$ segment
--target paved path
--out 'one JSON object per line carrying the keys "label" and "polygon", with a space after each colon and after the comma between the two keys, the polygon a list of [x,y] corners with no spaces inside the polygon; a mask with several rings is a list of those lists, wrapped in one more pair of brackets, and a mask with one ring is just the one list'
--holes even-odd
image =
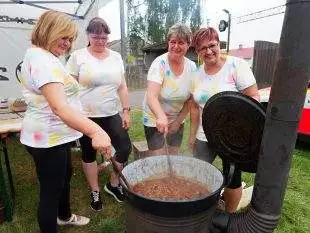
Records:
{"label": "paved path", "polygon": [[129,96],[130,106],[133,108],[137,108],[141,109],[142,108],[142,104],[145,92],[144,90],[140,91],[137,91],[129,92]]}

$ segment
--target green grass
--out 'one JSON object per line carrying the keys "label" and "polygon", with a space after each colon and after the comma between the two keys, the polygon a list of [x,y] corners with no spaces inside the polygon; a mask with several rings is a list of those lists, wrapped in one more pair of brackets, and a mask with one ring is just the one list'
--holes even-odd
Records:
{"label": "green grass", "polygon": [[[13,221],[9,223],[5,222],[0,227],[0,233],[11,233],[38,232],[38,227],[36,219],[36,209],[38,198],[38,188],[34,165],[31,158],[14,136],[9,139],[9,154],[14,178],[16,193],[16,204]],[[293,158],[292,168],[290,173],[288,186],[283,207],[283,211],[276,233],[306,233],[310,232],[310,178],[310,149],[305,147],[295,150]],[[60,228],[60,233],[85,233],[89,232],[120,233],[125,231],[124,225],[125,213],[123,204],[117,203],[109,196],[102,192],[105,210],[96,214],[89,209],[89,190],[83,174],[81,163],[81,156],[79,152],[74,152],[72,157],[74,172],[71,183],[71,202],[72,212],[82,214],[91,218],[91,222],[87,226],[81,227],[64,227]],[[143,140],[144,136],[142,121],[142,116],[140,111],[134,111],[132,115],[133,126],[130,130],[130,134],[132,141]],[[189,155],[186,144],[188,136],[188,123],[186,122],[184,141],[181,149],[182,153]],[[253,184],[254,175],[250,174],[244,174],[243,179],[249,185]],[[100,178],[101,189],[108,178],[103,172]],[[216,163],[218,167],[220,163],[218,159]]]}

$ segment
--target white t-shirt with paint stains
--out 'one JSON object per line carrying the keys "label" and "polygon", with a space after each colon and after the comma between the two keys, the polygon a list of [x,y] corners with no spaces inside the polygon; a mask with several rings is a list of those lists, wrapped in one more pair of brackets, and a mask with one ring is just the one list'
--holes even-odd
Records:
{"label": "white t-shirt with paint stains", "polygon": [[21,72],[21,80],[22,92],[28,106],[22,123],[22,127],[20,139],[21,143],[31,147],[40,148],[47,148],[59,145],[73,141],[82,136],[82,134],[66,125],[60,118],[53,113],[47,101],[41,92],[40,88],[44,85],[50,83],[60,83],[64,85],[67,100],[72,107],[80,111],[81,111],[81,104],[79,100],[79,86],[77,82],[68,72],[62,64],[60,60],[51,53],[40,48],[35,47],[27,49],[23,62]]}
{"label": "white t-shirt with paint stains", "polygon": [[209,75],[205,72],[203,63],[199,68],[194,74],[193,78],[192,89],[193,98],[200,108],[200,119],[199,126],[196,138],[202,141],[207,141],[206,137],[203,131],[202,124],[202,111],[204,106],[209,99],[214,95],[220,92],[227,91],[234,91],[238,92],[243,90],[255,84],[256,82],[255,78],[249,66],[245,60],[236,57],[228,56],[227,57],[226,61],[220,71],[213,75]]}
{"label": "white t-shirt with paint stains", "polygon": [[[161,90],[159,96],[159,102],[168,119],[168,124],[175,120],[178,116],[183,106],[185,101],[189,99],[190,95],[191,79],[191,73],[196,70],[196,66],[194,62],[185,57],[184,67],[182,75],[176,77],[171,70],[168,61],[168,53],[164,53],[166,54],[161,55],[154,60],[148,72],[147,80],[155,82],[161,85]],[[146,96],[143,102],[143,107],[144,111],[143,120],[145,126],[152,127],[156,127],[156,118],[146,102]]]}
{"label": "white t-shirt with paint stains", "polygon": [[123,61],[120,54],[109,49],[109,55],[103,59],[99,59],[90,54],[86,47],[82,49],[77,50],[72,53],[67,63],[66,67],[70,74],[77,76],[80,86],[80,98],[83,108],[83,110],[88,117],[105,117],[114,115],[118,113],[120,104],[119,103],[118,89],[122,82],[125,82]]}

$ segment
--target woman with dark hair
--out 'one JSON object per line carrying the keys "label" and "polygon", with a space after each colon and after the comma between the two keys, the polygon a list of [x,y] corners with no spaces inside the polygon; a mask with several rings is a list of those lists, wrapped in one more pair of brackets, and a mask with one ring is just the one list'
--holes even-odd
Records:
{"label": "woman with dark hair", "polygon": [[55,11],[46,11],[39,19],[32,33],[31,38],[32,47],[27,49],[21,69],[21,82],[23,95],[27,102],[28,107],[23,120],[20,139],[34,160],[40,187],[40,196],[38,208],[38,220],[41,232],[48,233],[57,233],[57,225],[84,225],[89,222],[89,218],[72,214],[70,208],[70,183],[72,171],[70,143],[81,137],[82,133],[90,137],[92,148],[110,158],[111,152],[110,138],[98,125],[84,116],[81,112],[81,104],[79,100],[79,86],[77,82],[67,71],[60,61],[59,57],[68,53],[77,34],[77,27],[68,15]]}
{"label": "woman with dark hair", "polygon": [[[110,30],[106,22],[99,17],[95,17],[89,23],[86,30],[89,42],[88,47],[73,52],[70,57],[67,63],[67,68],[71,74],[77,79],[81,86],[80,97],[83,109],[87,117],[104,129],[111,138],[111,142],[116,151],[114,155],[119,168],[122,169],[127,162],[129,154],[131,153],[131,142],[127,131],[130,126],[130,121],[128,93],[127,87],[124,75],[123,61],[119,53],[111,50],[106,47]],[[100,195],[100,190],[98,182],[98,166],[96,160],[96,152],[91,146],[91,141],[88,135],[84,135],[80,140],[82,151],[83,168],[88,182],[91,189],[91,208],[96,211],[102,210],[103,206]],[[109,182],[105,185],[104,190],[115,198],[119,202],[123,202],[123,195],[118,177],[113,171]],[[119,99],[122,106],[122,115],[119,114]]]}
{"label": "woman with dark hair", "polygon": [[[190,146],[194,148],[194,156],[211,163],[215,160],[215,153],[209,148],[207,140],[202,128],[201,119],[202,110],[208,99],[219,92],[228,91],[237,91],[249,96],[258,100],[259,96],[255,78],[249,66],[244,60],[224,54],[221,54],[220,49],[220,43],[218,34],[214,28],[200,28],[195,34],[193,38],[193,45],[200,59],[202,59],[203,63],[194,75],[193,80],[193,87],[192,94],[195,102],[191,105],[191,127],[189,141]],[[235,212],[238,206],[242,194],[241,177],[241,171],[236,169],[232,181],[225,190],[223,195],[224,197],[226,211],[231,212]],[[223,160],[223,169],[225,174],[228,167],[228,162]]]}

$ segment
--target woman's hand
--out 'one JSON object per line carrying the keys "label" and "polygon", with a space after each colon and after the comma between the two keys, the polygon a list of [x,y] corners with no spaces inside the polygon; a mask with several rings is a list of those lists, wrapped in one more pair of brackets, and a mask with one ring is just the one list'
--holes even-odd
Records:
{"label": "woman's hand", "polygon": [[156,123],[156,127],[159,132],[165,134],[165,136],[168,132],[168,120],[166,116],[164,115],[162,116],[158,118],[157,117]]}
{"label": "woman's hand", "polygon": [[168,133],[171,134],[172,134],[178,131],[178,130],[181,125],[181,123],[177,120],[175,120],[169,124],[168,129]]}
{"label": "woman's hand", "polygon": [[106,159],[110,159],[112,155],[111,148],[111,142],[110,138],[104,130],[102,130],[95,132],[92,136],[91,134],[92,144],[93,148],[98,152],[102,154],[103,154]]}
{"label": "woman's hand", "polygon": [[124,110],[123,112],[122,119],[122,127],[125,129],[129,129],[131,124],[130,114],[128,110]]}
{"label": "woman's hand", "polygon": [[188,142],[188,147],[191,152],[193,152],[194,148],[194,146],[196,139],[195,135],[189,135]]}
{"label": "woman's hand", "polygon": [[200,112],[199,105],[193,101],[190,107],[190,132],[189,136],[188,143],[189,150],[193,151],[194,147],[194,144],[196,140],[196,136],[199,124],[199,116]]}

